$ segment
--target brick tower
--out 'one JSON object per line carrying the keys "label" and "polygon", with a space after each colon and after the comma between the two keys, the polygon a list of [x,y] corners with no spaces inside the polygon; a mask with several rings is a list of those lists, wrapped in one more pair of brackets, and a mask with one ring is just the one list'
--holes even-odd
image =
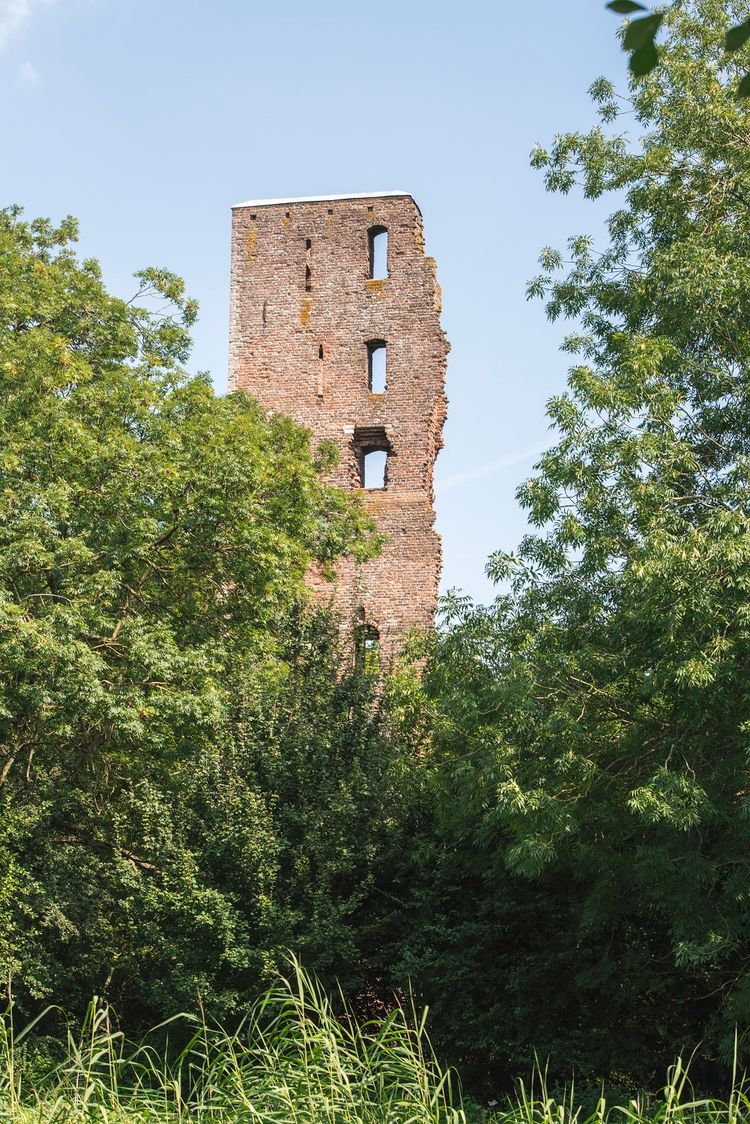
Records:
{"label": "brick tower", "polygon": [[434,528],[432,476],[446,411],[444,383],[448,344],[439,322],[440,296],[433,259],[425,257],[421,213],[411,196],[400,191],[359,195],[253,201],[233,207],[229,389],[246,388],[265,409],[285,413],[311,430],[315,440],[335,439],[341,456],[330,482],[362,493],[366,507],[387,539],[380,557],[361,565],[344,559],[332,584],[311,576],[311,584],[341,617],[343,628],[358,620],[365,645],[387,663],[408,629],[433,623],[440,571],[440,540]]}

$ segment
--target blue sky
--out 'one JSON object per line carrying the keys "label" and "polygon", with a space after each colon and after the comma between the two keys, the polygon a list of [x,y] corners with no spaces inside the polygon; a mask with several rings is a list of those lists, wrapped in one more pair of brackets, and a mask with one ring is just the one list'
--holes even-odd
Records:
{"label": "blue sky", "polygon": [[526,526],[513,494],[550,440],[544,401],[564,386],[568,362],[557,350],[565,326],[548,324],[539,302],[526,303],[524,291],[542,245],[563,246],[569,234],[600,233],[604,210],[575,196],[549,196],[527,160],[534,142],[548,142],[556,132],[589,128],[594,116],[585,90],[603,72],[624,88],[627,63],[616,42],[617,21],[600,0],[535,0],[524,5],[485,0],[378,0],[372,4],[291,0],[282,6],[246,0],[0,0],[0,103],[4,109],[0,150],[0,205],[18,201],[30,216],[75,214],[81,222],[81,253],[100,258],[109,287],[123,297],[133,295],[132,272],[146,265],[163,265],[181,274],[202,306],[191,367],[210,371],[219,392],[226,387],[230,205],[243,199],[400,189],[413,194],[424,213],[428,252],[436,257],[444,301],[443,322],[452,344],[448,375],[449,417],[436,473],[438,524],[444,547],[444,587],[457,586],[481,600],[493,595],[482,569],[491,550],[513,548]]}

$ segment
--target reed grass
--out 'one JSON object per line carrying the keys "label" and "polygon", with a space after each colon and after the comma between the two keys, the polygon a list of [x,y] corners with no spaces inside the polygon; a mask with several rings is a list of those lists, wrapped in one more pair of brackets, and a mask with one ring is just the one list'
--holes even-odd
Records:
{"label": "reed grass", "polygon": [[[190,1121],[238,1121],[292,1124],[382,1124],[463,1124],[466,1120],[450,1071],[439,1067],[425,1033],[424,1016],[414,1020],[398,1007],[381,1022],[360,1024],[342,1003],[337,1017],[323,988],[295,962],[291,976],[270,989],[234,1034],[187,1015],[169,1021],[177,1032],[189,1027],[189,1039],[172,1058],[168,1047],[132,1046],[110,1024],[109,1008],[96,1001],[90,1005],[81,1033],[67,1035],[63,1060],[41,1074],[31,1048],[37,1023],[16,1034],[10,1016],[0,1022],[0,1119],[11,1124],[64,1124],[87,1121],[175,1124]],[[171,1026],[163,1023],[155,1037],[163,1044]]]}
{"label": "reed grass", "polygon": [[750,1124],[750,1098],[745,1077],[738,1074],[735,1051],[735,1061],[727,1099],[699,1096],[689,1079],[689,1064],[679,1058],[668,1071],[663,1087],[655,1092],[643,1092],[623,1103],[610,1103],[603,1089],[592,1111],[585,1111],[577,1101],[575,1086],[572,1082],[562,1096],[554,1097],[549,1093],[544,1070],[537,1064],[529,1083],[518,1079],[514,1096],[495,1111],[479,1114],[476,1120],[493,1124]]}
{"label": "reed grass", "polygon": [[[182,1124],[189,1122],[263,1122],[267,1124],[746,1124],[750,1124],[750,1099],[736,1074],[727,1100],[697,1097],[690,1083],[687,1066],[677,1061],[659,1094],[610,1105],[603,1093],[593,1112],[583,1113],[572,1085],[561,1098],[550,1096],[543,1071],[538,1067],[529,1083],[519,1081],[514,1095],[503,1104],[484,1107],[464,1105],[455,1075],[438,1063],[425,1032],[425,1017],[397,1009],[380,1022],[359,1023],[342,1002],[335,1011],[324,989],[294,961],[291,976],[272,987],[233,1034],[185,1014],[160,1026],[150,1042],[132,1046],[112,1024],[107,1005],[93,1001],[80,1030],[58,1045],[59,1061],[43,1063],[39,1045],[43,1016],[18,1032],[10,1012],[0,1019],[0,1121],[15,1124]],[[170,1034],[181,1039],[179,1049],[169,1047]]]}

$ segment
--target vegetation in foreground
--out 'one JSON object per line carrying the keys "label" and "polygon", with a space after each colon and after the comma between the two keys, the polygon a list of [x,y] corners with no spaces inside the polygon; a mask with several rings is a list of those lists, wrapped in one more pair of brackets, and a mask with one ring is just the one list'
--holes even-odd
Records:
{"label": "vegetation in foreground", "polygon": [[[151,1025],[201,1004],[209,1022],[230,1027],[275,977],[288,947],[333,991],[336,978],[359,1016],[382,1013],[410,986],[427,1007],[436,1048],[475,1090],[507,1090],[539,1052],[556,1083],[574,1071],[590,1087],[658,1088],[670,1060],[701,1042],[692,1072],[701,1089],[723,1089],[737,1041],[741,1067],[750,1056],[750,611],[750,104],[736,99],[723,41],[728,25],[749,16],[748,0],[686,0],[665,10],[659,66],[622,98],[602,79],[592,89],[601,122],[586,134],[563,134],[533,156],[550,190],[615,200],[603,247],[574,237],[565,252],[546,250],[530,293],[574,327],[563,348],[573,359],[567,390],[549,404],[558,439],[519,494],[534,528],[515,552],[491,560],[502,594],[487,608],[450,598],[445,627],[429,646],[421,679],[401,670],[379,695],[367,673],[342,675],[334,622],[305,608],[304,573],[374,549],[370,525],[353,499],[321,483],[328,453],[288,420],[266,417],[245,394],[216,398],[206,379],[183,372],[194,308],[170,273],[145,270],[137,302],[128,305],[105,293],[96,265],[73,257],[73,224],[24,223],[16,210],[0,219],[0,975],[22,1021],[52,1003],[79,1012],[91,994],[106,996],[134,1041]],[[152,298],[172,302],[151,315]]]}
{"label": "vegetation in foreground", "polygon": [[[742,1082],[734,1082],[726,1100],[695,1098],[686,1067],[677,1061],[658,1097],[634,1096],[622,1104],[609,1104],[603,1091],[588,1112],[577,1102],[573,1087],[558,1098],[548,1092],[545,1075],[538,1068],[529,1084],[518,1082],[515,1096],[486,1108],[464,1102],[453,1074],[438,1064],[425,1031],[427,1011],[421,1017],[398,1006],[385,1018],[360,1024],[343,1002],[335,1011],[325,990],[295,962],[291,978],[272,985],[232,1035],[199,1019],[180,1016],[156,1029],[152,1042],[133,1047],[111,1025],[108,1006],[92,1001],[81,1031],[58,1045],[39,1037],[43,1018],[16,1034],[10,1016],[0,1022],[0,1118],[14,1124],[75,1121],[130,1121],[237,1120],[284,1124],[462,1124],[667,1124],[732,1124],[750,1117],[750,1103]],[[169,1033],[182,1044],[170,1050]]]}
{"label": "vegetation in foreground", "polygon": [[[92,1002],[80,1037],[70,1036],[61,1061],[43,1073],[30,1036],[14,1035],[8,1019],[1,1027],[4,1069],[0,1077],[0,1113],[7,1120],[130,1119],[138,1120],[235,1119],[275,1122],[369,1121],[460,1122],[464,1117],[449,1073],[438,1066],[425,1035],[423,1019],[410,1021],[399,1006],[385,1019],[360,1026],[343,1005],[337,1019],[325,990],[296,964],[291,977],[268,990],[235,1033],[229,1034],[195,1018],[178,1017],[155,1032],[162,1049],[146,1045],[131,1049],[120,1034],[111,1030],[109,1008]],[[170,1056],[168,1031],[184,1044]]]}

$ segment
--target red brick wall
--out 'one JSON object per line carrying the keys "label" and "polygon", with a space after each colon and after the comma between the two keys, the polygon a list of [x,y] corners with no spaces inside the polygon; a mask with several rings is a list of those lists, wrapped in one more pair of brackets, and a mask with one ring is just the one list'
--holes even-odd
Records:
{"label": "red brick wall", "polygon": [[[440,541],[434,529],[432,476],[445,416],[444,376],[448,345],[439,323],[440,297],[433,259],[425,257],[421,213],[409,195],[243,205],[233,209],[230,345],[230,389],[245,388],[267,409],[285,413],[312,430],[317,439],[335,439],[342,455],[330,482],[352,489],[361,487],[354,433],[358,428],[383,429],[389,447],[387,488],[363,491],[367,507],[388,539],[380,557],[366,564],[343,561],[333,584],[311,577],[311,585],[348,623],[363,609],[365,620],[379,630],[382,656],[388,659],[404,633],[414,625],[428,626],[433,622],[440,571]],[[368,229],[379,224],[388,230],[388,279],[369,280]],[[369,393],[367,341],[383,339],[387,344],[387,389],[381,395]]]}

